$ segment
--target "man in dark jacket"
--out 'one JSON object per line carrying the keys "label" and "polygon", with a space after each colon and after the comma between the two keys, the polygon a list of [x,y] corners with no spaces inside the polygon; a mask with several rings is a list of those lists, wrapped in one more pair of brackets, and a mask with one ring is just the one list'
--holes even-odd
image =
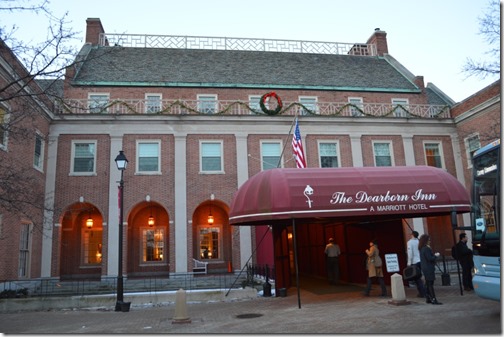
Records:
{"label": "man in dark jacket", "polygon": [[461,233],[459,236],[460,241],[456,244],[457,248],[458,260],[462,268],[462,278],[463,282],[464,290],[469,291],[474,290],[472,280],[472,268],[474,267],[473,260],[473,253],[471,249],[467,247],[467,243],[468,239],[466,233]]}

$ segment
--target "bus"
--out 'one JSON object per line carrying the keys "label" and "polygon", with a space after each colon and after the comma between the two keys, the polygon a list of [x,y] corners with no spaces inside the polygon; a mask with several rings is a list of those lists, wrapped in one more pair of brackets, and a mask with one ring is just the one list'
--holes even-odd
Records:
{"label": "bus", "polygon": [[500,162],[500,139],[481,148],[474,153],[472,161],[473,167],[473,176],[471,200],[472,204],[471,220],[474,269],[473,284],[476,294],[480,297],[493,300],[500,301],[500,227],[501,211],[500,188],[501,167]]}

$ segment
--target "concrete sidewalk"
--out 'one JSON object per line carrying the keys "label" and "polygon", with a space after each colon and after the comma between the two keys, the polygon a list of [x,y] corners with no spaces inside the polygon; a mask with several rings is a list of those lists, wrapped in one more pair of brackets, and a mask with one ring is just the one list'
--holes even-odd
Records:
{"label": "concrete sidewalk", "polygon": [[445,286],[435,285],[436,295],[443,305],[426,304],[424,300],[416,297],[416,288],[405,288],[407,299],[411,304],[399,306],[390,304],[391,298],[378,297],[379,293],[378,286],[374,285],[370,297],[362,296],[363,285],[345,285],[333,286],[325,285],[300,290],[300,297],[298,302],[297,288],[289,288],[286,297],[258,297],[228,301],[189,303],[185,304],[191,323],[178,323],[174,318],[176,310],[176,303],[154,306],[132,305],[129,312],[116,312],[111,308],[96,308],[69,310],[51,310],[0,314],[0,332],[7,334],[66,334],[75,333],[98,334],[118,333],[125,334],[196,334],[205,333],[258,334],[295,334],[299,333],[310,334],[476,334],[502,334],[501,303],[478,298],[474,293],[465,293],[461,297],[458,285]]}

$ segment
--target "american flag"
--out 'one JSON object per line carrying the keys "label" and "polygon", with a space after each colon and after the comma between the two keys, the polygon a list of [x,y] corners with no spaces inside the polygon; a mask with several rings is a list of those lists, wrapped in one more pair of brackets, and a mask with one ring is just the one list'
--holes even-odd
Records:
{"label": "american flag", "polygon": [[293,152],[296,160],[296,164],[297,168],[306,168],[306,164],[302,143],[301,136],[298,123],[298,119],[296,117],[295,131],[292,140]]}

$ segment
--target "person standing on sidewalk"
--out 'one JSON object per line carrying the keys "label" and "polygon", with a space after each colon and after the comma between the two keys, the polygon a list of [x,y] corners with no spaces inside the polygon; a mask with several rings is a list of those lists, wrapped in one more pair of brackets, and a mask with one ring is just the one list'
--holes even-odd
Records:
{"label": "person standing on sidewalk", "polygon": [[467,247],[467,243],[468,239],[466,233],[460,233],[459,236],[459,241],[456,245],[458,257],[458,260],[462,268],[462,278],[463,282],[464,290],[469,291],[474,290],[472,280],[472,268],[474,267],[473,258],[473,253],[471,249]]}
{"label": "person standing on sidewalk", "polygon": [[382,261],[379,255],[379,251],[376,239],[369,242],[370,248],[365,250],[367,257],[367,262],[366,267],[368,271],[367,286],[364,292],[364,296],[369,296],[371,288],[372,282],[372,278],[377,278],[379,282],[382,291],[381,296],[386,298],[387,294],[386,287],[384,281],[384,276],[382,268]]}
{"label": "person standing on sidewalk", "polygon": [[326,262],[329,284],[337,284],[339,281],[339,255],[341,254],[340,247],[334,243],[334,239],[330,238],[325,248]]}
{"label": "person standing on sidewalk", "polygon": [[425,298],[425,290],[422,279],[421,266],[420,257],[420,253],[418,247],[419,242],[418,238],[419,234],[417,231],[412,231],[410,240],[407,243],[407,266],[414,265],[420,270],[419,276],[413,281],[416,285],[418,292],[417,297]]}
{"label": "person standing on sidewalk", "polygon": [[420,252],[421,266],[422,273],[424,274],[427,289],[426,294],[426,303],[438,305],[443,303],[438,302],[436,298],[434,289],[435,273],[436,258],[441,255],[438,251],[434,254],[430,246],[430,236],[424,233],[420,238],[418,247]]}

